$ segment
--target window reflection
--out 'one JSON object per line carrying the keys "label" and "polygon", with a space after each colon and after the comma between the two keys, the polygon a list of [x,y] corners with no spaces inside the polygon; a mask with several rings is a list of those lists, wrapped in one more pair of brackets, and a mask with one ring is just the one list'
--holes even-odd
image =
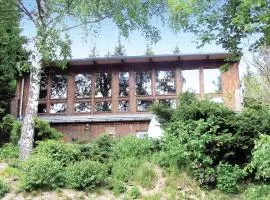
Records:
{"label": "window reflection", "polygon": [[95,97],[110,97],[111,95],[111,87],[112,89],[111,82],[112,78],[111,73],[102,72],[100,73],[96,73],[95,88]]}
{"label": "window reflection", "polygon": [[95,111],[98,112],[111,111],[111,102],[109,101],[103,101],[99,102],[96,102],[95,105]]}
{"label": "window reflection", "polygon": [[55,104],[51,104],[50,107],[50,113],[65,113],[66,111],[67,104],[65,103],[53,103]]}
{"label": "window reflection", "polygon": [[52,77],[52,81],[51,98],[53,99],[66,98],[67,96],[67,76],[65,75],[53,75]]}
{"label": "window reflection", "polygon": [[189,91],[197,93],[200,93],[199,78],[199,70],[197,69],[193,70],[183,70],[182,73],[183,92]]}
{"label": "window reflection", "polygon": [[174,94],[176,93],[175,78],[175,72],[173,71],[157,71],[156,74],[156,94],[159,95]]}
{"label": "window reflection", "polygon": [[128,96],[129,94],[129,73],[127,72],[120,72],[119,75],[119,96]]}
{"label": "window reflection", "polygon": [[47,97],[47,91],[48,79],[48,75],[46,73],[42,73],[41,76],[40,86],[40,90],[39,99],[46,99]]}
{"label": "window reflection", "polygon": [[218,93],[222,91],[221,73],[219,69],[204,69],[204,89],[205,93]]}
{"label": "window reflection", "polygon": [[152,94],[151,87],[151,72],[137,72],[136,75],[136,95],[150,95]]}
{"label": "window reflection", "polygon": [[88,102],[78,102],[80,103],[75,103],[74,106],[74,111],[77,112],[91,112],[91,104]]}
{"label": "window reflection", "polygon": [[39,104],[38,107],[38,113],[46,113],[47,111],[46,104]]}
{"label": "window reflection", "polygon": [[176,108],[176,100],[174,99],[163,99],[159,100],[159,102],[169,106],[173,108]]}
{"label": "window reflection", "polygon": [[119,112],[128,112],[129,110],[130,104],[129,106],[129,101],[128,101],[122,100],[124,101],[119,101],[119,110],[118,108]]}
{"label": "window reflection", "polygon": [[153,104],[153,100],[137,100],[137,111],[149,111],[150,106]]}
{"label": "window reflection", "polygon": [[78,98],[86,98],[91,96],[91,78],[92,78],[91,74],[77,74],[75,77],[75,97]]}
{"label": "window reflection", "polygon": [[212,101],[218,103],[223,103],[223,98],[221,97],[214,97],[210,99]]}

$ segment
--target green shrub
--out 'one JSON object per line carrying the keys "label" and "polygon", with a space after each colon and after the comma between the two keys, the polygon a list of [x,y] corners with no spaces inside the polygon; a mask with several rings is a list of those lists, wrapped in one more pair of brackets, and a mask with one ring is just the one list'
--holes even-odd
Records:
{"label": "green shrub", "polygon": [[171,120],[173,112],[174,112],[174,109],[170,107],[170,106],[163,103],[155,103],[151,106],[151,110],[156,116],[157,114],[158,120],[158,121],[162,124],[169,122]]}
{"label": "green shrub", "polygon": [[38,145],[35,150],[35,152],[39,155],[51,158],[56,161],[60,161],[64,167],[72,163],[81,159],[80,152],[76,145],[59,141],[53,140],[45,140],[47,141],[42,141],[38,143]]}
{"label": "green shrub", "polygon": [[270,198],[270,185],[258,185],[247,189],[244,193],[245,199],[248,200],[269,200]]}
{"label": "green shrub", "polygon": [[268,181],[270,180],[270,136],[268,135],[261,135],[259,140],[255,142],[255,146],[254,150],[252,154],[252,159],[250,165],[252,171],[255,171],[256,178],[261,180]]}
{"label": "green shrub", "polygon": [[153,144],[152,140],[146,139],[139,139],[133,136],[127,136],[119,139],[115,144],[112,149],[114,151],[112,151],[114,158],[119,159],[117,158],[123,159],[121,158],[133,157],[137,157],[139,158],[144,157],[151,154],[153,148]]}
{"label": "green shrub", "polygon": [[126,182],[131,180],[136,170],[139,166],[142,161],[137,158],[133,157],[129,157],[121,159],[120,159],[113,162],[112,165],[112,177],[117,180],[120,180]]}
{"label": "green shrub", "polygon": [[127,189],[125,183],[122,181],[116,180],[112,180],[112,190],[114,194],[116,197],[120,195],[120,194],[125,192]]}
{"label": "green shrub", "polygon": [[22,178],[23,188],[28,191],[29,191],[40,188],[54,189],[60,187],[64,186],[64,177],[62,165],[60,162],[44,156],[37,155],[33,155],[25,161],[23,162],[22,167],[23,175],[23,180]]}
{"label": "green shrub", "polygon": [[2,122],[0,124],[0,136],[1,140],[3,140],[7,142],[8,141],[9,141],[11,130],[12,132],[13,125],[16,120],[12,115],[8,114],[6,115],[2,118]]}
{"label": "green shrub", "polygon": [[139,190],[136,186],[135,186],[130,189],[132,190],[130,190],[128,195],[130,199],[137,199],[141,197],[141,194]]}
{"label": "green shrub", "polygon": [[154,165],[150,163],[143,163],[136,171],[134,175],[134,181],[138,183],[144,187],[148,189],[152,188],[155,183],[157,176]]}
{"label": "green shrub", "polygon": [[78,146],[82,156],[87,159],[95,160],[103,163],[107,161],[112,155],[112,146],[114,145],[115,141],[112,137],[105,135],[98,138],[98,139],[91,143],[79,145]]}
{"label": "green shrub", "polygon": [[220,163],[217,168],[217,188],[224,192],[229,193],[233,193],[237,192],[237,185],[239,181],[243,178],[244,174],[242,170],[237,165],[233,166],[229,164],[225,163],[226,164]]}
{"label": "green shrub", "polygon": [[0,179],[0,197],[3,197],[5,194],[6,193],[8,192],[8,188],[6,184]]}
{"label": "green shrub", "polygon": [[0,149],[0,160],[4,160],[9,159],[18,158],[19,151],[18,146],[15,145],[10,143],[6,143],[8,144],[4,144]]}
{"label": "green shrub", "polygon": [[91,190],[105,183],[106,180],[108,175],[107,168],[105,165],[95,161],[85,160],[83,161],[74,163],[74,164],[67,167],[65,172],[66,182],[67,187],[82,190],[86,189],[87,190]]}

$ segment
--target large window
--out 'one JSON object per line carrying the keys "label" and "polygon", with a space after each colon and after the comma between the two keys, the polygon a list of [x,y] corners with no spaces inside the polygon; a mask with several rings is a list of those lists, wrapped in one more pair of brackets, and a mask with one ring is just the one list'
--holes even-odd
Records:
{"label": "large window", "polygon": [[40,86],[40,90],[39,99],[45,99],[47,98],[47,94],[48,78],[48,74],[46,73],[42,73],[41,76]]}
{"label": "large window", "polygon": [[174,94],[176,93],[175,78],[175,72],[173,71],[157,71],[156,74],[156,94],[159,95],[167,95]]}
{"label": "large window", "polygon": [[184,92],[188,91],[198,93],[196,94],[200,93],[200,87],[199,74],[199,70],[197,69],[193,70],[183,70],[182,73],[182,82],[183,86],[182,91]]}
{"label": "large window", "polygon": [[219,69],[204,69],[204,89],[205,93],[220,93],[222,90],[221,73]]}
{"label": "large window", "polygon": [[112,110],[112,106],[111,101],[99,101],[95,103],[95,112],[110,112]]}
{"label": "large window", "polygon": [[91,97],[91,88],[92,78],[91,74],[84,73],[86,74],[77,74],[75,77],[75,97],[78,98],[87,98]]}
{"label": "large window", "polygon": [[100,72],[95,74],[95,97],[100,97],[98,98],[107,97],[111,97],[112,81],[112,77],[111,73],[104,72]]}
{"label": "large window", "polygon": [[141,112],[148,111],[149,111],[150,107],[154,102],[154,100],[137,100],[137,111]]}
{"label": "large window", "polygon": [[91,112],[91,103],[89,102],[76,102],[74,105],[74,111],[76,112],[80,112],[82,113],[87,112]]}
{"label": "large window", "polygon": [[152,95],[151,82],[152,82],[151,79],[151,72],[136,72],[136,95],[144,95],[142,96]]}
{"label": "large window", "polygon": [[50,113],[55,114],[64,113],[66,112],[67,104],[65,103],[52,103],[50,106]]}
{"label": "large window", "polygon": [[51,95],[51,99],[60,99],[67,98],[67,76],[65,75],[52,75],[52,82]]}
{"label": "large window", "polygon": [[127,72],[120,72],[119,75],[119,96],[129,96],[129,73]]}

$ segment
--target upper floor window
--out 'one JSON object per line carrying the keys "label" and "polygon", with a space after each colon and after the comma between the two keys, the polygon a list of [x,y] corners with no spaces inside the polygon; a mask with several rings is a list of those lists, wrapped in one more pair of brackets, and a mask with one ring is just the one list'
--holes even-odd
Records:
{"label": "upper floor window", "polygon": [[204,89],[205,93],[220,93],[222,90],[222,88],[221,73],[219,69],[204,69]]}
{"label": "upper floor window", "polygon": [[40,86],[40,90],[39,99],[46,99],[47,97],[47,91],[48,79],[48,75],[46,73],[42,73],[41,76]]}
{"label": "upper floor window", "polygon": [[87,98],[91,97],[91,93],[92,79],[91,81],[92,77],[91,74],[77,74],[75,77],[75,97],[78,98]]}
{"label": "upper floor window", "polygon": [[156,94],[159,95],[165,95],[174,94],[176,93],[175,78],[175,72],[173,71],[157,71],[156,74]]}
{"label": "upper floor window", "polygon": [[119,75],[119,96],[129,96],[129,73],[127,72],[120,72]]}
{"label": "upper floor window", "polygon": [[152,95],[151,82],[152,82],[151,79],[151,72],[136,72],[136,95]]}
{"label": "upper floor window", "polygon": [[101,73],[96,73],[95,80],[95,97],[111,97],[111,92],[112,86],[111,81],[112,83],[112,77],[111,73],[103,72],[99,72]]}
{"label": "upper floor window", "polygon": [[52,75],[52,80],[51,97],[53,99],[60,99],[67,98],[67,76],[65,75]]}
{"label": "upper floor window", "polygon": [[199,70],[197,69],[193,70],[183,70],[182,73],[182,79],[183,89],[182,87],[183,92],[189,91],[191,92],[198,93],[196,94],[200,93],[199,76]]}

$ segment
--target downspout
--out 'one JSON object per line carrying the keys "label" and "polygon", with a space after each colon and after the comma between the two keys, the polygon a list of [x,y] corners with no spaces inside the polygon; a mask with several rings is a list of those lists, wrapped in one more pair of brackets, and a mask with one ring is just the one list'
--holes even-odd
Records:
{"label": "downspout", "polygon": [[22,79],[21,90],[20,97],[19,112],[19,119],[21,122],[23,117],[22,116],[22,109],[23,103],[24,89],[24,76]]}

